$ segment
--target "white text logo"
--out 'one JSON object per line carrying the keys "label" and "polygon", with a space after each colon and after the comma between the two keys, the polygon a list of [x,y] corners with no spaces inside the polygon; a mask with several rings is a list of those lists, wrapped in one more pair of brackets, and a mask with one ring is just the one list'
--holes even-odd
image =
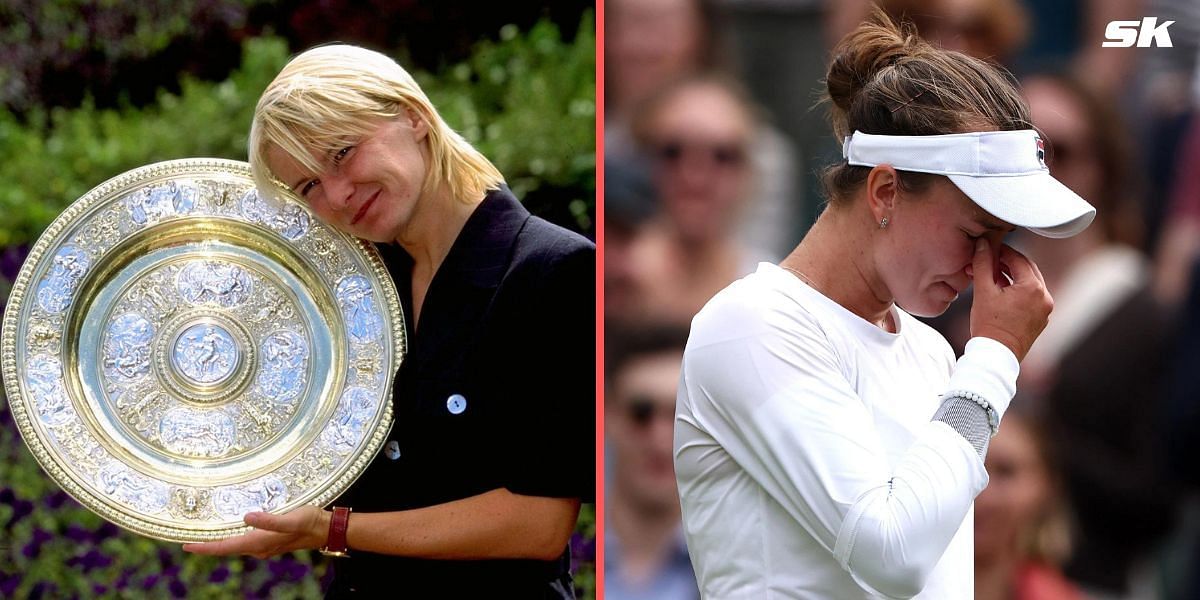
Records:
{"label": "white text logo", "polygon": [[1167,28],[1176,21],[1165,21],[1161,25],[1157,25],[1157,17],[1145,17],[1140,21],[1113,21],[1108,24],[1105,31],[1105,36],[1108,41],[1102,43],[1102,47],[1133,47],[1136,40],[1136,47],[1173,47]]}

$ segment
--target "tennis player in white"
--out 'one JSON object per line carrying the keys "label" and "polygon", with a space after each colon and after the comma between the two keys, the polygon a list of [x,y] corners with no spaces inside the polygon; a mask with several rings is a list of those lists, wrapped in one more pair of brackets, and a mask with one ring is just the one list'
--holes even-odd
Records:
{"label": "tennis player in white", "polygon": [[[1052,238],[1074,235],[1091,223],[1095,209],[1048,175],[1043,146],[1012,78],[990,65],[958,53],[933,48],[878,13],[837,45],[827,78],[835,134],[844,141],[844,161],[829,168],[825,180],[830,203],[801,243],[780,265],[764,264],[714,297],[694,319],[683,363],[675,426],[674,453],[687,541],[703,596],[710,599],[970,598],[973,592],[972,505],[988,479],[982,459],[1014,393],[1019,362],[1046,324],[1053,303],[1036,266],[1001,240],[1018,225]],[[973,280],[972,337],[958,362],[943,337],[910,315],[939,315]]]}

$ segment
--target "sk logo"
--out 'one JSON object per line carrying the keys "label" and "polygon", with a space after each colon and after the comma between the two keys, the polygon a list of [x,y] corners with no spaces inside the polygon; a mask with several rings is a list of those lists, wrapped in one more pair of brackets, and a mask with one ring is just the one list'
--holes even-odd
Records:
{"label": "sk logo", "polygon": [[1125,48],[1134,46],[1136,41],[1136,47],[1174,47],[1167,28],[1176,21],[1167,21],[1157,26],[1157,17],[1143,17],[1142,21],[1115,21],[1109,22],[1105,30],[1106,41],[1102,43],[1102,47],[1121,47]]}
{"label": "sk logo", "polygon": [[1036,155],[1042,167],[1046,169],[1045,159],[1045,155],[1044,144],[1043,140],[1039,137],[1035,137],[1036,147]]}

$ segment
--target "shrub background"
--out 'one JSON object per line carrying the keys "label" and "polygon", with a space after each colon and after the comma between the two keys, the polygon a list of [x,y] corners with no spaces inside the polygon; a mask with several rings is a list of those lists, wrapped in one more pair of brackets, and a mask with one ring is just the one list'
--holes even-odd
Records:
{"label": "shrub background", "polygon": [[[259,94],[292,54],[321,41],[341,40],[386,51],[412,70],[448,122],[494,160],[516,193],[533,212],[594,238],[595,56],[594,22],[588,3],[556,3],[551,9],[533,1],[476,10],[460,6],[419,7],[410,2],[286,1],[155,1],[134,3],[29,0],[3,3],[0,15],[0,91],[0,298],[6,298],[28,247],[68,204],[109,178],[134,167],[167,159],[208,156],[245,160],[249,122]],[[200,557],[183,553],[177,546],[126,533],[80,506],[49,480],[21,441],[5,402],[0,397],[0,597],[320,597],[327,569],[319,554],[310,551],[267,560]],[[594,598],[594,509],[585,505],[572,544],[579,597]],[[582,426],[575,434],[593,437],[595,431]],[[487,597],[486,582],[480,582],[480,597]]]}

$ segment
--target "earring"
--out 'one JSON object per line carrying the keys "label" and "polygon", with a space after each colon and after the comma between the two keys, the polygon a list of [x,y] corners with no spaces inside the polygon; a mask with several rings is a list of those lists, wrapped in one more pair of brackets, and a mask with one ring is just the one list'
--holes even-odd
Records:
{"label": "earring", "polygon": [[881,220],[879,224],[879,228],[882,229],[886,229],[887,226],[889,222],[889,218],[885,215]]}

